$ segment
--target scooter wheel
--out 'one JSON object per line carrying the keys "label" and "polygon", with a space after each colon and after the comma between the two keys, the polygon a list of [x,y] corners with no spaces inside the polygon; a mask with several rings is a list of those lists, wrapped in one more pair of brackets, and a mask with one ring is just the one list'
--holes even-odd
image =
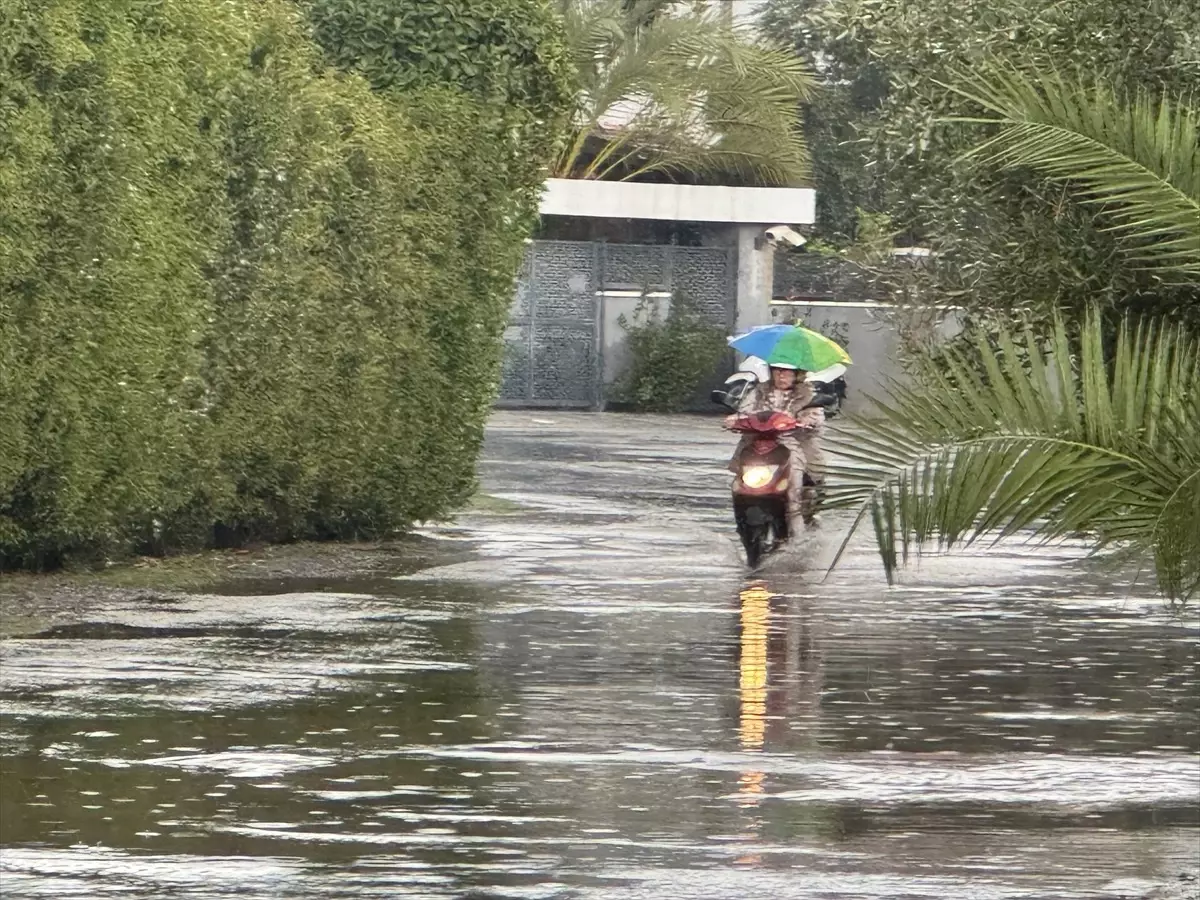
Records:
{"label": "scooter wheel", "polygon": [[764,525],[754,527],[748,530],[744,537],[743,542],[747,558],[747,563],[750,568],[757,568],[761,561],[768,551],[769,536],[768,532],[769,526]]}

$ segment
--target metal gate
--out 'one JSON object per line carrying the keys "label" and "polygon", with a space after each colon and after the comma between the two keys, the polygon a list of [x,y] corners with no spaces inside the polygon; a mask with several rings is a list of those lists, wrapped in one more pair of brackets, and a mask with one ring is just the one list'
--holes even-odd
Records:
{"label": "metal gate", "polygon": [[505,354],[500,401],[501,405],[592,408],[600,403],[600,331],[599,326],[600,244],[577,242],[534,242],[528,245],[517,281],[512,317],[505,335]]}
{"label": "metal gate", "polygon": [[563,241],[533,241],[527,247],[517,282],[511,319],[505,334],[505,353],[499,404],[504,407],[599,408],[603,402],[604,292],[637,290],[677,295],[684,293],[715,322],[727,327],[732,325],[736,303],[736,263],[733,249]]}

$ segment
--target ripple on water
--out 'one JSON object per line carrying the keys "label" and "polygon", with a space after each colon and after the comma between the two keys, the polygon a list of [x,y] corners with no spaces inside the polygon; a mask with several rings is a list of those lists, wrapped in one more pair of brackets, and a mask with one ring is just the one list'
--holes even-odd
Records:
{"label": "ripple on water", "polygon": [[530,506],[512,515],[468,517],[424,534],[455,549],[454,564],[413,574],[411,566],[330,587],[246,581],[215,594],[107,610],[104,621],[5,644],[0,679],[3,761],[0,797],[4,897],[344,898],[348,897],[707,898],[1110,898],[1147,895],[1198,864],[1196,616],[1176,618],[1131,580],[1080,565],[1080,543],[928,558],[888,589],[869,545],[854,541],[838,572],[824,577],[844,521],[834,515],[761,573],[764,590],[748,591],[726,510],[725,439],[707,422],[551,415],[544,426],[501,416],[482,467],[486,489]]}

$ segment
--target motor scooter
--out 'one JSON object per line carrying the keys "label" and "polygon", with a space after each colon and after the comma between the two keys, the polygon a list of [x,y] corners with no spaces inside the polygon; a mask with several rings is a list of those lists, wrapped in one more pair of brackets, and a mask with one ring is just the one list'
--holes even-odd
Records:
{"label": "motor scooter", "polygon": [[[780,441],[780,437],[798,429],[800,424],[791,415],[777,410],[737,416],[727,428],[737,433],[754,436],[742,449],[735,461],[732,497],[736,527],[750,567],[755,569],[764,558],[788,541],[791,536],[788,514],[788,492],[793,478],[801,478],[803,488],[816,488],[816,483],[807,472],[792,472],[791,453]],[[759,381],[751,372],[738,372],[727,381],[724,388],[712,392],[711,400],[736,412],[742,399]],[[828,407],[838,399],[831,391],[817,394],[805,408]]]}
{"label": "motor scooter", "polygon": [[[791,415],[776,410],[737,417],[729,427],[731,431],[752,436],[735,461],[735,476],[732,488],[733,505],[736,527],[751,568],[757,567],[763,558],[776,550],[791,537],[788,516],[788,493],[792,478],[808,478],[805,472],[792,472],[791,453],[779,440],[781,436],[797,429],[798,423]],[[809,478],[804,484],[813,485]]]}

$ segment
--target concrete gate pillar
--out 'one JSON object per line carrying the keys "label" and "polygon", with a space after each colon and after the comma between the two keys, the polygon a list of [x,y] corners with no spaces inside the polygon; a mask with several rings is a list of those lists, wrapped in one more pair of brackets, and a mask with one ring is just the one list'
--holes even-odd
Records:
{"label": "concrete gate pillar", "polygon": [[756,326],[772,323],[770,304],[773,292],[774,245],[762,240],[766,226],[758,224],[742,224],[737,227],[737,285],[735,330],[741,332]]}

